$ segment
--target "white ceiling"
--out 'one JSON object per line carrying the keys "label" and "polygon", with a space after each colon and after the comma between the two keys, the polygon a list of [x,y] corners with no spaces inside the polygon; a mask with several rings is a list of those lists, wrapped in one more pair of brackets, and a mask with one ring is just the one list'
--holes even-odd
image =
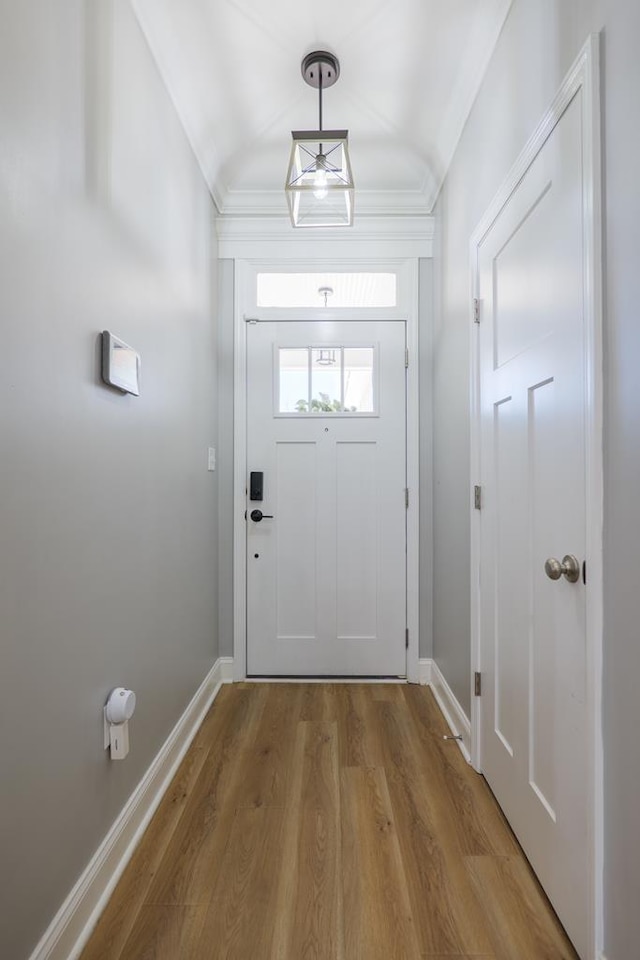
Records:
{"label": "white ceiling", "polygon": [[136,12],[195,151],[218,208],[223,215],[287,214],[283,188],[293,129],[317,128],[318,94],[302,80],[300,65],[303,55],[315,49],[328,49],[339,58],[342,73],[336,85],[324,93],[324,127],[349,129],[358,215],[412,215],[430,212],[512,0],[212,0],[133,0]]}

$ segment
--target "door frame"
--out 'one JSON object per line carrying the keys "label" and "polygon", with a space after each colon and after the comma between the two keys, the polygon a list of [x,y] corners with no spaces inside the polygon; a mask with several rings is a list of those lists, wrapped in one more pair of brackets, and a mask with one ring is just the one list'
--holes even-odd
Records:
{"label": "door frame", "polygon": [[[310,270],[371,271],[392,270],[398,274],[398,307],[384,311],[385,316],[362,312],[361,321],[386,319],[405,322],[409,361],[406,384],[406,464],[409,504],[406,512],[407,562],[406,596],[409,637],[407,652],[407,682],[419,683],[419,515],[419,399],[418,258],[413,258],[328,261],[320,258],[298,259],[255,259],[237,260],[234,279],[234,489],[233,627],[234,681],[246,680],[247,634],[246,506],[247,449],[247,326],[249,319],[257,319],[266,312],[258,309],[248,296],[252,280],[259,270],[272,271]],[[348,311],[327,310],[323,310],[323,319],[349,318]],[[292,320],[291,311],[277,312],[269,309],[268,320]],[[300,311],[296,319],[304,320],[315,319],[310,311]]]}
{"label": "door frame", "polygon": [[599,956],[603,943],[603,765],[602,722],[603,568],[603,415],[602,252],[600,102],[600,68],[599,37],[595,34],[590,36],[566,77],[553,102],[538,125],[470,239],[471,311],[470,401],[471,413],[470,452],[471,604],[471,761],[477,772],[482,773],[481,736],[481,698],[475,695],[474,674],[482,671],[482,640],[480,624],[481,513],[475,507],[473,486],[481,481],[480,458],[480,384],[479,343],[480,329],[475,306],[479,292],[478,250],[481,243],[577,93],[582,92],[582,147],[584,162],[583,200],[584,290],[586,325],[586,550],[589,588],[586,597],[586,641],[588,752],[588,816],[590,828],[589,859],[590,881],[590,957]]}

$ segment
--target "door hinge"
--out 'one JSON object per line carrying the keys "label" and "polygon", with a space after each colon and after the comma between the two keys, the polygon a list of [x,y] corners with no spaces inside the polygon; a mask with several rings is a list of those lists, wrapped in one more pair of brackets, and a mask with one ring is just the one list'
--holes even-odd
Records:
{"label": "door hinge", "polygon": [[405,508],[408,509],[409,507],[409,488],[405,488]]}
{"label": "door hinge", "polygon": [[473,320],[475,324],[480,324],[480,300],[477,298],[473,298]]}
{"label": "door hinge", "polygon": [[408,649],[409,645],[409,628],[407,627],[405,631],[405,648]]}
{"label": "door hinge", "polygon": [[481,678],[481,672],[475,672],[474,677],[474,692],[477,697],[481,696],[481,685],[482,687]]}
{"label": "door hinge", "polygon": [[409,368],[409,350],[407,347],[405,350],[405,368]]}
{"label": "door hinge", "polygon": [[474,485],[474,507],[477,511],[482,509],[482,489],[480,485]]}

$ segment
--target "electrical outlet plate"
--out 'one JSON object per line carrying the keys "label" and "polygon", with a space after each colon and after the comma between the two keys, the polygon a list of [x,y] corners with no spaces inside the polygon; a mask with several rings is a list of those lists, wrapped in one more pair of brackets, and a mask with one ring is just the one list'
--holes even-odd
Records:
{"label": "electrical outlet plate", "polygon": [[216,449],[213,447],[208,447],[208,471],[215,471],[216,467]]}

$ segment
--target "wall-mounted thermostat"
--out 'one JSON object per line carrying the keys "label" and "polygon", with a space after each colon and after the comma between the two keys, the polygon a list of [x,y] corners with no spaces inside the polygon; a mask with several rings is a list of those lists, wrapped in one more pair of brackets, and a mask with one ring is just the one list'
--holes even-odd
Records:
{"label": "wall-mounted thermostat", "polygon": [[136,396],[140,396],[140,375],[141,359],[139,353],[109,331],[102,331],[102,378],[104,382],[125,393],[129,393]]}

